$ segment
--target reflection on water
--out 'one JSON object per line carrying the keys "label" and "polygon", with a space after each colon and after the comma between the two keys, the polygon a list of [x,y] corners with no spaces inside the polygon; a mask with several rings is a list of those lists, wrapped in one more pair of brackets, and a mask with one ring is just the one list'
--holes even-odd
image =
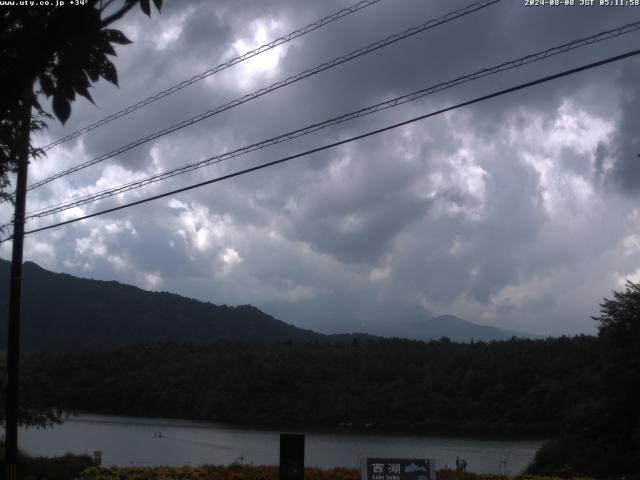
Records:
{"label": "reflection on water", "polygon": [[[242,457],[245,463],[277,465],[279,456],[279,432],[243,429],[220,425],[178,420],[137,418],[84,414],[69,419],[63,424],[47,430],[21,429],[19,435],[21,448],[33,455],[61,455],[67,452],[92,454],[96,450],[102,451],[102,465],[172,465],[229,464]],[[357,467],[361,457],[404,457],[435,458],[437,468],[454,466],[456,457],[467,459],[469,471],[492,473],[503,471],[505,459],[507,472],[518,473],[528,464],[541,444],[541,440],[488,440],[438,437],[388,436],[299,432],[306,433],[305,465],[326,468],[338,466]]]}

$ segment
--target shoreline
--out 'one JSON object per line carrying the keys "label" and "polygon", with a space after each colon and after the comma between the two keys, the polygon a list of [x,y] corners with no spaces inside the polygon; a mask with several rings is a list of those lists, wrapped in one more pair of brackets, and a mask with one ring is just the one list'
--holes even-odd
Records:
{"label": "shoreline", "polygon": [[[543,434],[543,429],[534,427],[527,430],[518,425],[497,426],[475,425],[471,427],[447,424],[428,424],[413,426],[339,425],[309,424],[304,426],[279,422],[262,422],[258,423],[242,422],[219,422],[200,419],[165,417],[151,417],[113,413],[81,411],[77,410],[65,415],[63,423],[69,420],[83,422],[79,417],[93,417],[92,421],[102,421],[94,417],[112,417],[125,419],[129,422],[143,424],[164,422],[170,425],[184,425],[197,428],[212,428],[247,431],[256,431],[280,433],[296,433],[369,436],[445,438],[455,439],[460,438],[468,438],[480,440],[506,441],[515,440],[546,441],[557,436],[547,430]],[[118,423],[108,421],[104,423]]]}

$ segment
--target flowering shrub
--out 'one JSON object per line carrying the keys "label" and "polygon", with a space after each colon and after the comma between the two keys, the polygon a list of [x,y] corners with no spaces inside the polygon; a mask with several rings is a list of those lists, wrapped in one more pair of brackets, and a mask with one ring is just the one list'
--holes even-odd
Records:
{"label": "flowering shrub", "polygon": [[[17,467],[17,475],[19,479],[34,480],[70,480],[78,478],[78,475],[86,469],[94,464],[93,459],[87,455],[81,455],[67,454],[63,456],[50,458],[48,457],[32,457],[19,451]],[[0,480],[6,480],[6,473],[4,468],[4,456],[0,454]]]}
{"label": "flowering shrub", "polygon": [[[108,468],[92,467],[82,472],[78,480],[276,480],[279,476],[279,468],[275,466],[239,466],[233,465],[228,467],[216,466],[208,466],[194,467],[190,466],[176,467],[112,467]],[[315,468],[305,468],[305,480],[359,480],[360,473],[357,469],[337,468],[326,470]]]}
{"label": "flowering shrub", "polygon": [[586,477],[570,477],[572,478],[549,476],[521,475],[514,477],[492,474],[478,474],[470,472],[458,472],[454,470],[445,470],[445,469],[437,471],[436,476],[437,480],[593,480]]}
{"label": "flowering shrub", "polygon": [[[91,467],[83,471],[78,480],[276,480],[279,476],[279,470],[277,466],[246,466],[232,465],[230,466],[206,466],[194,467],[190,466],[176,467],[113,467],[107,468]],[[568,480],[557,477],[527,476],[512,477],[489,474],[479,474],[449,470],[439,470],[436,475],[437,480]],[[360,480],[360,471],[356,469],[342,468],[337,468],[326,470],[312,467],[305,469],[305,480]],[[573,480],[591,480],[586,478],[574,478]]]}

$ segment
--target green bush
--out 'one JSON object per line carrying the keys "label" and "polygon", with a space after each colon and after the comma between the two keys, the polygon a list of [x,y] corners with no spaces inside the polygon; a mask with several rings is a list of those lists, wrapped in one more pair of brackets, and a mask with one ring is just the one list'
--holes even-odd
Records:
{"label": "green bush", "polygon": [[78,477],[83,470],[95,465],[93,459],[88,455],[76,455],[68,453],[61,457],[54,457],[50,458],[44,457],[34,457],[27,460],[25,464],[25,480],[72,480]]}
{"label": "green bush", "polygon": [[[74,480],[79,477],[82,471],[96,464],[89,455],[76,455],[69,453],[60,457],[32,457],[19,450],[18,455],[17,470],[18,478],[26,480]],[[5,480],[6,476],[6,472],[4,466],[4,444],[0,442],[0,464],[3,466],[0,469],[0,480]]]}

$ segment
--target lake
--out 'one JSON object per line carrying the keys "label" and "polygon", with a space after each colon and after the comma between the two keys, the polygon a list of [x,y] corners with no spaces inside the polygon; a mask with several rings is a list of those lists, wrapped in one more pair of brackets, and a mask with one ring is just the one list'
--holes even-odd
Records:
{"label": "lake", "polygon": [[[216,424],[189,421],[82,414],[68,419],[63,424],[47,430],[31,429],[19,429],[19,443],[21,448],[32,455],[55,456],[68,452],[92,454],[96,450],[102,451],[102,465],[171,465],[228,464],[238,460],[250,464],[278,464],[279,452],[279,432],[245,429]],[[356,468],[361,457],[403,457],[436,458],[436,468],[453,467],[457,456],[468,461],[468,470],[480,473],[494,473],[505,470],[513,474],[518,473],[527,466],[541,444],[542,440],[490,440],[461,438],[309,432],[288,432],[306,434],[305,465],[326,468],[340,466]]]}

